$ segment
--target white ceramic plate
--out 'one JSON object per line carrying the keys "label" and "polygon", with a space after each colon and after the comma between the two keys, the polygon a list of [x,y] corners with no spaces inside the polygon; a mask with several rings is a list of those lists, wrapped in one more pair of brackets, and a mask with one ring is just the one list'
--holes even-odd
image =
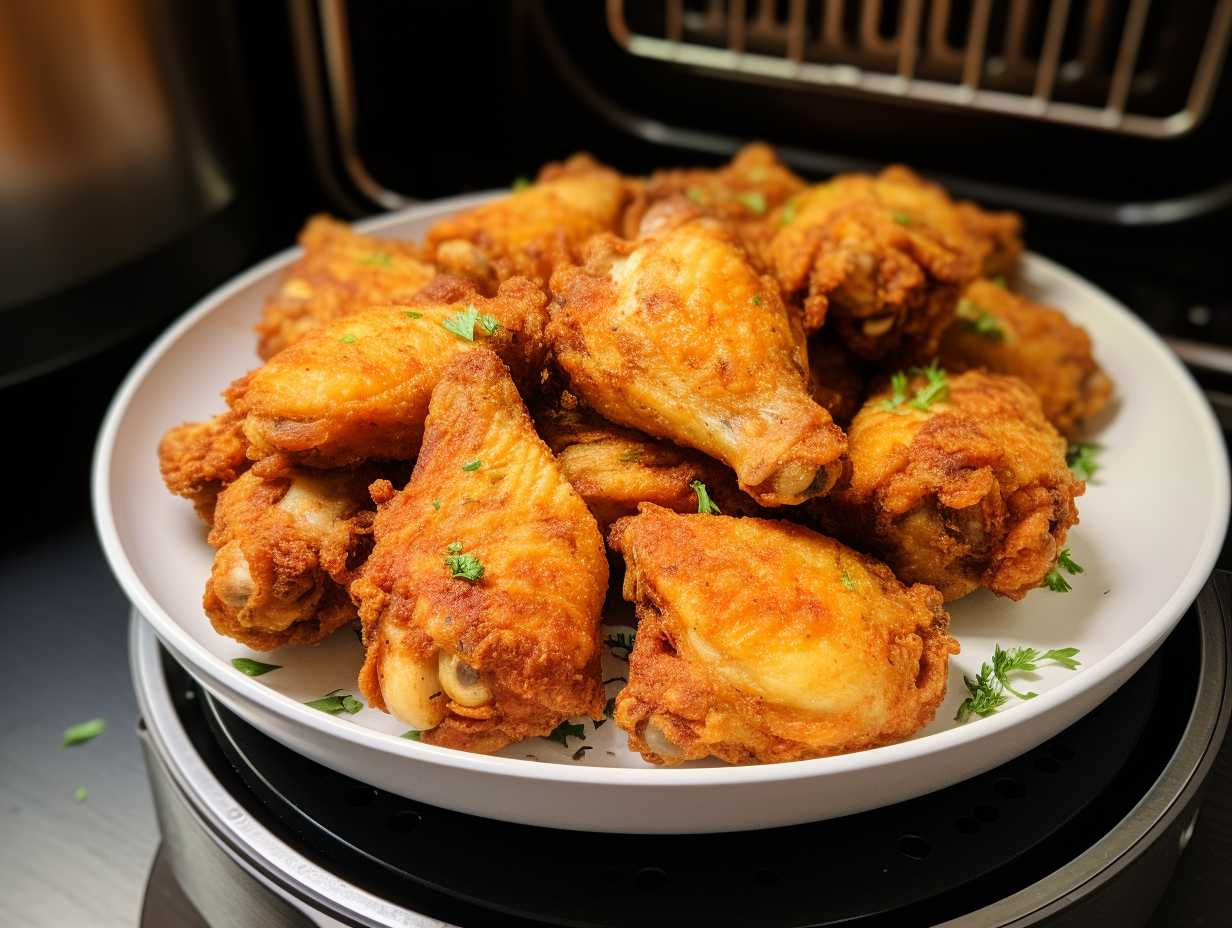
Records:
{"label": "white ceramic plate", "polygon": [[[1229,519],[1229,474],[1223,439],[1206,402],[1178,360],[1137,317],[1079,277],[1034,253],[1024,258],[1024,290],[1036,299],[1062,307],[1093,334],[1100,361],[1116,381],[1120,399],[1092,437],[1105,446],[1100,473],[1080,502],[1081,522],[1070,535],[1074,558],[1086,568],[1067,595],[1038,590],[1018,605],[979,593],[952,605],[953,630],[964,651],[952,661],[949,694],[935,721],[908,742],[838,757],[766,766],[653,768],[628,751],[615,724],[584,723],[585,741],[571,739],[567,749],[541,738],[513,746],[498,756],[473,755],[408,741],[394,718],[371,709],[333,718],[302,704],[339,686],[353,693],[362,651],[355,636],[345,630],[321,646],[256,655],[213,632],[200,604],[213,553],[189,504],[166,493],[157,470],[156,447],[163,430],[183,420],[209,417],[223,406],[218,391],[257,363],[251,326],[283,270],[299,253],[291,249],[255,267],[198,304],[149,349],[120,390],[103,425],[94,463],[94,503],[101,540],[114,572],[136,607],[178,659],[230,708],[284,744],[348,775],[420,801],[487,817],[552,827],[620,832],[704,832],[760,828],[818,820],[897,802],[968,778],[1030,749],[1096,706],[1149,657],[1191,603],[1215,562]],[[1040,697],[1011,704],[995,716],[959,725],[952,719],[964,693],[962,674],[973,674],[996,644],[1080,648],[1080,670],[1046,669],[1026,682]],[[483,199],[475,196],[444,201],[370,221],[361,227],[394,238],[419,238],[433,220]],[[284,668],[255,679],[236,672],[228,661],[252,655]],[[624,663],[609,654],[605,677],[624,675]],[[627,623],[627,611],[607,618]]]}

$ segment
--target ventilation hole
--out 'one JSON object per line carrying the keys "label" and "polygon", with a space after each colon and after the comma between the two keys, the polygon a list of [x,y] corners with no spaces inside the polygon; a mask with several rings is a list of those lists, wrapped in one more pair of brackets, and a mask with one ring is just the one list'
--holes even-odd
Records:
{"label": "ventilation hole", "polygon": [[976,818],[965,816],[958,819],[955,824],[958,831],[963,834],[970,835],[978,833],[981,829],[981,824]]}
{"label": "ventilation hole", "polygon": [[1022,798],[1026,792],[1024,785],[1019,781],[1015,779],[1007,777],[1003,777],[996,780],[993,785],[994,790],[1002,797],[1008,799],[1015,799]]}
{"label": "ventilation hole", "polygon": [[636,874],[634,880],[635,885],[638,889],[646,891],[654,891],[663,887],[667,879],[667,873],[660,867],[643,867]]}
{"label": "ventilation hole", "polygon": [[372,803],[376,798],[378,794],[374,788],[365,786],[356,786],[348,789],[345,793],[345,799],[348,805],[356,807],[366,806]]}
{"label": "ventilation hole", "polygon": [[974,813],[975,817],[981,822],[990,823],[997,821],[999,817],[999,810],[994,806],[983,804],[975,806]]}
{"label": "ventilation hole", "polygon": [[1054,743],[1049,746],[1049,752],[1054,759],[1060,762],[1067,762],[1074,759],[1075,755],[1075,751],[1067,744],[1058,742]]}
{"label": "ventilation hole", "polygon": [[916,860],[924,860],[930,855],[932,848],[929,842],[919,836],[907,834],[900,837],[898,841],[898,849],[903,855]]}
{"label": "ventilation hole", "polygon": [[1051,774],[1057,773],[1060,769],[1060,765],[1058,761],[1051,757],[1047,756],[1039,756],[1034,759],[1034,765],[1036,769],[1044,773]]}
{"label": "ventilation hole", "polygon": [[397,812],[392,815],[388,821],[388,826],[391,831],[398,833],[407,833],[416,829],[422,822],[422,816],[417,812],[409,809]]}
{"label": "ventilation hole", "polygon": [[777,873],[772,870],[764,868],[759,868],[753,873],[754,880],[757,884],[765,886],[773,886],[779,884],[779,878]]}

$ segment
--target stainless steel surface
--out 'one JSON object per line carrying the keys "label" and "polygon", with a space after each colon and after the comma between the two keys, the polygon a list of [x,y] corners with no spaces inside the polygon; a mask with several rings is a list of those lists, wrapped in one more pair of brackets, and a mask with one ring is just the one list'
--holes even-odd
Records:
{"label": "stainless steel surface", "polygon": [[[201,118],[201,95],[207,91],[185,68],[187,35],[177,24],[178,13],[168,6],[136,0],[19,0],[0,5],[0,242],[0,308],[19,305],[69,287],[140,256],[194,226],[229,203],[234,193],[223,140]],[[216,60],[213,91],[226,80],[226,61]]]}
{"label": "stainless steel surface", "polygon": [[[632,55],[715,72],[746,81],[781,81],[1048,121],[1153,138],[1176,137],[1194,128],[1207,113],[1232,34],[1232,0],[1217,0],[1197,63],[1175,59],[1155,63],[1162,70],[1194,68],[1185,103],[1167,116],[1134,110],[1134,81],[1159,77],[1138,66],[1143,35],[1151,9],[1150,0],[1131,0],[1123,22],[1100,0],[1071,4],[1069,0],[1051,0],[1039,55],[1031,54],[1028,29],[1032,0],[1010,0],[1000,56],[989,56],[990,2],[977,0],[963,17],[947,3],[934,3],[927,41],[921,36],[922,0],[900,0],[896,33],[888,38],[880,32],[883,15],[881,0],[863,0],[858,6],[858,42],[853,46],[847,38],[855,13],[842,0],[826,0],[822,29],[812,35],[805,3],[791,2],[783,16],[773,0],[756,0],[750,15],[743,0],[710,0],[705,13],[687,9],[683,0],[667,0],[661,33],[635,33],[626,21],[624,0],[607,0],[609,32]],[[1103,102],[1056,98],[1058,78],[1098,90]],[[1083,12],[1077,56],[1063,61],[1063,44],[1071,16]],[[1100,74],[1097,50],[1105,42],[1118,49],[1111,70]],[[1188,14],[1188,5],[1178,3],[1160,7],[1160,15],[1177,19]],[[945,38],[953,25],[967,37],[963,49],[950,49]],[[991,89],[986,85],[992,76],[1005,87],[1019,83],[1023,89]],[[930,77],[919,76],[926,63]]]}

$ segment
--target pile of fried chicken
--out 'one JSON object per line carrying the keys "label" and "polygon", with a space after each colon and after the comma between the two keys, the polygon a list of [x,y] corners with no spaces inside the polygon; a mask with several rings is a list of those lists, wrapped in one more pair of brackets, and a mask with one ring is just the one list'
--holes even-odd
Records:
{"label": "pile of fried chicken", "polygon": [[358,684],[371,706],[393,713],[432,744],[489,753],[580,716],[604,717],[600,626],[611,566],[639,620],[625,687],[615,699],[614,719],[644,759],[662,765],[715,756],[731,763],[790,761],[862,749],[909,737],[932,718],[945,694],[949,657],[958,651],[944,603],[981,588],[1016,601],[1041,584],[1060,558],[1084,485],[1066,466],[1067,440],[1107,404],[1112,390],[1084,331],[1059,312],[1013,293],[1021,241],[1019,217],[961,202],[902,166],[808,184],[757,143],[723,166],[626,177],[582,154],[544,168],[534,183],[435,224],[421,244],[369,237],[327,217],[312,218],[299,239],[303,249],[257,323],[262,365],[227,387],[221,415],[170,429],[158,450],[166,486],[194,503],[216,552],[203,606],[217,631],[257,650],[314,643],[359,620],[366,654]]}

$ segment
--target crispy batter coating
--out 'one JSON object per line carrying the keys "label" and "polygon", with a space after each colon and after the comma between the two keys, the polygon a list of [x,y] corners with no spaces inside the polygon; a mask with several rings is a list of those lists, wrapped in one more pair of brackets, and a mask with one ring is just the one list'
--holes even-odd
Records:
{"label": "crispy batter coating", "polygon": [[906,168],[890,168],[878,176],[845,174],[798,194],[771,219],[779,226],[766,252],[775,273],[789,299],[802,298],[805,326],[810,332],[829,322],[844,345],[860,357],[876,361],[896,352],[911,360],[931,357],[954,312],[960,291],[979,274],[992,255],[1013,247],[995,234],[1000,225],[971,206],[960,210],[940,187],[922,180]]}
{"label": "crispy batter coating", "polygon": [[[901,580],[935,585],[949,602],[981,586],[1016,601],[1041,584],[1063,545],[1068,529],[1079,521],[1074,499],[1085,491],[1085,484],[1073,477],[1065,461],[1066,443],[1044,417],[1039,400],[1026,384],[1014,377],[972,371],[949,377],[949,396],[921,411],[907,402],[888,410],[889,389],[872,395],[849,427],[849,470],[829,498],[817,506],[823,529],[885,559]],[[911,396],[924,380],[916,376],[907,385]]]}
{"label": "crispy batter coating", "polygon": [[358,617],[345,589],[370,550],[374,507],[367,486],[383,474],[369,466],[353,471],[309,471],[286,466],[273,458],[263,461],[237,479],[219,495],[215,523],[208,540],[217,551],[202,603],[216,631],[258,650],[269,650],[288,644],[315,644]]}
{"label": "crispy batter coating", "polygon": [[762,511],[739,487],[730,468],[704,455],[608,422],[565,392],[558,400],[540,405],[533,414],[538,432],[553,453],[564,476],[579,493],[604,531],[619,517],[636,514],[639,502],[650,502],[680,512],[697,512],[699,500],[691,482],[701,480],[714,504],[727,514],[754,514]]}
{"label": "crispy batter coating", "polygon": [[288,270],[278,290],[267,300],[261,321],[256,325],[259,356],[266,360],[314,328],[372,305],[405,302],[437,275],[433,265],[423,260],[418,246],[409,242],[383,239],[355,232],[348,224],[324,215],[312,216],[299,235],[299,244],[305,252]]}
{"label": "crispy batter coating", "polygon": [[[515,276],[526,276],[546,285],[556,265],[576,258],[583,243],[596,233],[621,231],[625,211],[636,193],[635,185],[585,154],[576,154],[563,163],[544,166],[535,184],[500,199],[438,221],[429,231],[424,244],[428,253],[447,261],[451,256],[468,255],[473,262],[487,259],[496,278],[502,280]],[[478,257],[459,243],[470,243],[479,253]]]}
{"label": "crispy batter coating", "polygon": [[831,539],[785,521],[678,514],[647,504],[638,515],[616,522],[609,542],[626,560],[624,597],[635,603],[639,623],[626,686],[616,698],[615,720],[629,735],[630,747],[652,762],[670,764],[712,756],[734,763],[788,761],[860,750],[907,738],[932,718],[946,691],[949,655],[958,651],[938,591],[923,585],[904,587],[886,566]]}
{"label": "crispy batter coating", "polygon": [[808,339],[808,351],[813,397],[817,403],[826,408],[836,423],[844,427],[851,421],[863,402],[868,379],[863,365],[855,358],[827,331],[823,330]]}
{"label": "crispy batter coating", "polygon": [[646,199],[650,204],[678,195],[686,196],[707,213],[732,225],[752,255],[759,256],[774,230],[766,220],[768,215],[806,187],[806,183],[780,161],[774,149],[765,143],[752,143],[741,148],[729,163],[718,169],[668,169],[655,172],[646,183]]}
{"label": "crispy batter coating", "polygon": [[496,355],[481,349],[454,359],[433,393],[421,453],[408,487],[380,508],[376,521],[376,547],[351,591],[363,621],[367,654],[359,683],[371,706],[385,709],[423,733],[422,741],[465,750],[489,752],[528,737],[545,735],[566,718],[581,715],[601,718],[604,701],[600,670],[599,618],[607,586],[607,564],[601,535],[585,504],[565,479],[538,435],[506,370]]}
{"label": "crispy batter coating", "polygon": [[845,443],[843,433],[809,395],[808,362],[799,326],[782,301],[774,279],[757,275],[744,250],[721,224],[709,218],[655,215],[657,206],[645,216],[642,235],[633,243],[602,235],[589,243],[585,267],[564,266],[552,278],[556,299],[547,333],[557,360],[570,379],[572,391],[607,419],[701,451],[728,464],[736,472],[741,488],[763,506],[793,504],[828,491],[837,477]]}
{"label": "crispy batter coating", "polygon": [[190,500],[201,519],[208,525],[213,522],[216,499],[223,487],[237,479],[248,467],[247,442],[242,429],[242,417],[229,410],[203,422],[186,422],[167,431],[160,442],[158,452],[161,475],[169,491]]}
{"label": "crispy batter coating", "polygon": [[[485,345],[501,354],[522,381],[541,367],[544,350],[545,296],[535,283],[520,277],[505,282],[493,299],[480,296],[471,283],[442,275],[405,305],[372,307],[314,330],[229,389],[226,398],[236,412],[242,415],[251,458],[283,453],[299,464],[320,467],[346,466],[368,459],[412,460],[419,448],[430,393],[451,359]],[[475,317],[472,341],[444,327],[466,318],[468,313]]]}
{"label": "crispy batter coating", "polygon": [[1039,396],[1045,415],[1061,433],[1075,438],[1083,423],[1103,409],[1113,394],[1113,382],[1093,358],[1091,341],[1085,330],[1069,321],[1061,311],[1027,300],[990,281],[982,279],[968,286],[959,305],[957,321],[945,332],[941,347],[941,361],[948,370],[959,371],[975,368],[1016,376],[1026,382]]}

